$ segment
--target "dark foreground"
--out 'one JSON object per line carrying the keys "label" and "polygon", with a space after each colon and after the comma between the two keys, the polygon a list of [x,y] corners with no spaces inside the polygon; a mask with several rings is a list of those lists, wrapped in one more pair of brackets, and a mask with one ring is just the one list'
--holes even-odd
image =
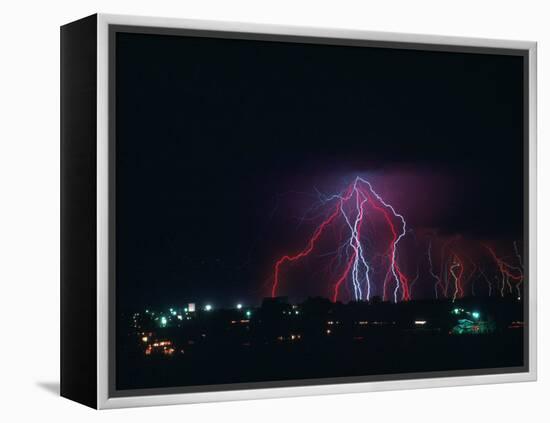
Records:
{"label": "dark foreground", "polygon": [[[524,332],[521,306],[512,302],[495,304],[475,304],[476,311],[481,308],[484,315],[476,320],[469,311],[475,306],[467,304],[457,312],[446,304],[442,305],[372,306],[352,309],[326,310],[322,307],[290,306],[281,309],[279,305],[253,309],[254,316],[246,316],[244,311],[226,311],[180,320],[176,318],[161,327],[146,322],[137,324],[136,333],[127,333],[119,337],[117,361],[117,390],[177,387],[193,387],[198,391],[200,386],[260,382],[281,382],[293,380],[337,378],[370,376],[374,380],[412,376],[416,373],[470,371],[480,373],[502,368],[513,371],[524,365]],[[423,320],[414,320],[420,314]]]}

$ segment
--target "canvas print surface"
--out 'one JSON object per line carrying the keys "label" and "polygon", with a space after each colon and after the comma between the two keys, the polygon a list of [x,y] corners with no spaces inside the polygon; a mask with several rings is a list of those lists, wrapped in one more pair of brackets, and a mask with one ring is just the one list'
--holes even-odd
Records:
{"label": "canvas print surface", "polygon": [[299,40],[232,39],[220,36],[146,34],[120,31],[116,33],[115,124],[115,279],[115,389],[122,391],[174,388],[190,391],[327,383],[525,371],[526,364],[527,258],[524,95],[524,57],[515,54],[407,49],[390,46],[356,46]]}

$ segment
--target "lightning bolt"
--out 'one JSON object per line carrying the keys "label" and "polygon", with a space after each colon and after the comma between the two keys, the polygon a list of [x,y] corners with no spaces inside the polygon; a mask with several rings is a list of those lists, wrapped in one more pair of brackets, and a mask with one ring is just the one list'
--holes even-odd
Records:
{"label": "lightning bolt", "polygon": [[432,247],[432,240],[430,239],[428,247],[428,251],[427,253],[429,265],[429,272],[431,276],[435,279],[436,283],[434,284],[435,298],[438,299],[438,287],[439,285],[442,290],[443,286],[441,284],[441,280],[440,276],[436,275],[433,270],[432,253],[431,255]]}
{"label": "lightning bolt", "polygon": [[[305,248],[294,254],[287,254],[279,258],[275,263],[273,283],[271,290],[272,297],[276,296],[280,284],[281,270],[285,264],[298,261],[312,253],[327,227],[333,224],[341,215],[345,222],[349,232],[346,245],[351,251],[347,256],[343,270],[333,284],[332,300],[337,301],[341,285],[350,277],[355,300],[370,300],[372,288],[369,274],[371,267],[365,253],[366,249],[362,237],[362,229],[367,206],[381,213],[389,228],[392,236],[387,254],[389,262],[389,270],[395,282],[394,301],[397,302],[399,289],[403,291],[402,300],[410,300],[410,295],[407,276],[401,271],[398,262],[398,251],[399,243],[406,234],[407,227],[404,217],[400,214],[376,192],[370,182],[360,177],[356,177],[353,183],[343,193],[325,196],[318,192],[321,203],[326,204],[336,201],[336,205],[330,215],[323,220],[313,233]],[[353,211],[350,211],[348,206],[353,203]],[[401,224],[396,227],[395,219]],[[337,249],[342,252],[342,245]],[[331,264],[337,263],[333,258]],[[308,212],[316,208],[312,207]]]}
{"label": "lightning bolt", "polygon": [[[285,255],[279,259],[276,263],[275,267],[274,282],[272,288],[271,296],[275,298],[279,283],[279,277],[281,266],[286,263],[296,261],[310,254],[313,250],[317,242],[323,233],[327,226],[328,226],[335,220],[339,213],[339,207],[337,207],[331,215],[325,220],[321,224],[315,231],[308,243],[306,248],[298,253],[294,255]],[[341,200],[342,203],[345,200]]]}
{"label": "lightning bolt", "polygon": [[[483,245],[489,252],[491,256],[495,262],[502,276],[501,294],[502,298],[504,296],[505,286],[508,286],[510,294],[512,291],[512,287],[509,279],[516,281],[516,288],[519,296],[521,296],[520,285],[523,281],[523,272],[521,268],[516,266],[511,265],[506,262],[502,259],[498,257],[494,249],[487,245]],[[521,257],[520,260],[521,263]]]}
{"label": "lightning bolt", "polygon": [[[463,296],[463,290],[461,285],[461,281],[464,269],[463,270],[463,265],[459,257],[455,254],[453,258],[453,263],[450,268],[450,272],[455,280],[455,289],[452,300],[454,302],[458,296]],[[459,269],[458,274],[454,272],[457,267]]]}

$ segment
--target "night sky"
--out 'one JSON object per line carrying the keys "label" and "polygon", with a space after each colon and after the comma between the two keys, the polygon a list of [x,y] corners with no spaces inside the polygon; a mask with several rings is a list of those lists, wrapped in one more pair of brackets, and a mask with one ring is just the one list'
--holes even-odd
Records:
{"label": "night sky", "polygon": [[[317,199],[317,191],[328,195],[341,191],[359,175],[370,180],[378,191],[407,218],[407,224],[419,232],[436,231],[442,238],[457,235],[469,240],[488,240],[500,246],[523,238],[523,58],[518,56],[434,52],[406,50],[118,33],[116,43],[116,261],[117,305],[123,310],[209,301],[222,307],[240,301],[254,305],[269,294],[274,262],[282,255],[302,249],[319,220],[299,220]],[[306,286],[294,295],[311,295]]]}

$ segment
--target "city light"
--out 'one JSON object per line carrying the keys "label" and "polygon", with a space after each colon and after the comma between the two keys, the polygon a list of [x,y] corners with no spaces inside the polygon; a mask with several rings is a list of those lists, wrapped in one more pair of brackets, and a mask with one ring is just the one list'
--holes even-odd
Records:
{"label": "city light", "polygon": [[[165,306],[155,312],[148,308],[148,314],[136,312],[130,315],[130,325],[135,328],[136,342],[145,356],[173,355],[182,352],[183,347],[193,350],[205,346],[217,348],[221,332],[217,329],[225,327],[237,331],[239,342],[243,345],[250,346],[265,339],[269,342],[275,340],[292,343],[305,342],[307,346],[311,339],[317,340],[320,333],[327,343],[332,339],[349,339],[358,340],[367,339],[368,333],[392,333],[396,330],[420,336],[439,333],[451,336],[464,335],[483,335],[495,333],[498,329],[498,323],[488,318],[489,314],[482,319],[482,314],[487,313],[485,305],[479,302],[474,305],[446,305],[447,315],[434,320],[430,311],[419,307],[414,309],[407,323],[402,325],[390,315],[386,316],[385,311],[377,311],[367,303],[351,303],[326,310],[319,316],[314,308],[315,324],[297,329],[296,319],[301,320],[302,315],[307,322],[310,316],[310,309],[304,305],[290,305],[281,301],[285,306],[281,309],[288,317],[282,316],[280,308],[259,306],[255,306],[247,302],[247,308],[241,303],[233,303],[226,309],[217,303],[215,311],[213,303],[197,303],[198,314],[190,313],[183,313],[183,307],[170,308]],[[255,337],[266,326],[262,324],[265,316],[278,322],[276,334],[268,332],[259,338]],[[511,320],[502,322],[505,330],[514,330],[524,328],[523,322]],[[159,340],[159,336],[167,336],[167,330],[176,337],[172,340]],[[348,328],[353,327],[362,333],[335,330],[341,327]],[[340,307],[350,309],[351,313],[334,314],[334,310],[340,310]],[[438,304],[433,306],[434,315],[442,309]],[[395,308],[396,317],[400,308]],[[300,335],[296,330],[304,330]],[[300,317],[292,317],[298,313]],[[174,310],[177,314],[172,317]]]}

